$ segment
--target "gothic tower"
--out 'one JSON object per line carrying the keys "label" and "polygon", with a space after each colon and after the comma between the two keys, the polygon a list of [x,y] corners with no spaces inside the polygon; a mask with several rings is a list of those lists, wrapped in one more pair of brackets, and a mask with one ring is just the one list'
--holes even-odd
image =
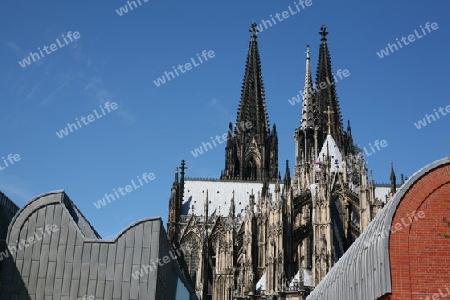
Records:
{"label": "gothic tower", "polygon": [[275,180],[278,176],[278,139],[275,124],[271,133],[266,107],[264,87],[263,83],[260,58],[257,40],[257,27],[255,22],[250,30],[252,35],[249,47],[245,70],[245,74],[243,82],[240,102],[235,127],[233,133],[233,126],[230,122],[229,127],[225,158],[225,170],[222,172],[221,179],[258,180]]}
{"label": "gothic tower", "polygon": [[299,299],[319,283],[384,205],[384,200],[396,192],[396,179],[392,166],[390,187],[377,187],[368,174],[363,153],[354,145],[349,121],[346,132],[343,128],[340,105],[338,100],[328,47],[326,26],[322,26],[315,88],[311,73],[311,51],[307,45],[303,99],[300,122],[294,133],[295,160],[293,165],[294,175],[291,179],[288,160],[283,181],[278,172],[278,138],[275,124],[270,130],[266,107],[257,37],[257,24],[252,24],[250,40],[240,101],[235,127],[230,122],[225,152],[225,167],[219,179],[184,178],[186,165],[182,160],[179,179],[177,170],[171,192],[169,211],[168,234],[174,248],[190,249],[180,257],[180,264],[186,277],[190,278],[200,299],[205,300],[261,299]]}
{"label": "gothic tower", "polygon": [[316,76],[315,123],[318,127],[319,132],[318,139],[318,144],[322,145],[326,138],[327,134],[327,119],[326,112],[330,107],[333,114],[331,123],[331,135],[335,140],[339,148],[343,150],[345,141],[340,108],[335,85],[336,78],[334,76],[332,71],[331,60],[326,37],[328,33],[324,24],[319,32],[322,37],[319,52],[319,59]]}
{"label": "gothic tower", "polygon": [[353,143],[349,121],[347,131],[343,129],[340,105],[338,100],[335,83],[337,81],[333,74],[330,55],[327,42],[328,33],[324,24],[319,33],[321,37],[315,87],[312,86],[312,81],[310,61],[311,57],[309,46],[307,46],[303,100],[299,127],[294,131],[295,159],[294,176],[292,186],[295,227],[293,244],[297,252],[296,262],[299,270],[307,270],[311,273],[312,281],[308,283],[315,285],[322,279],[374,216],[382,202],[375,201],[375,186],[373,182],[368,182],[364,157],[356,154],[357,148]]}
{"label": "gothic tower", "polygon": [[294,183],[296,190],[305,188],[311,184],[313,179],[308,177],[310,167],[312,167],[309,163],[317,157],[318,153],[318,136],[319,128],[317,118],[315,118],[317,109],[316,107],[315,92],[312,85],[310,61],[310,50],[308,44],[306,54],[306,66],[304,87],[303,94],[303,103],[300,123],[300,127],[296,129],[294,133],[295,145],[295,167],[294,172],[295,176]]}

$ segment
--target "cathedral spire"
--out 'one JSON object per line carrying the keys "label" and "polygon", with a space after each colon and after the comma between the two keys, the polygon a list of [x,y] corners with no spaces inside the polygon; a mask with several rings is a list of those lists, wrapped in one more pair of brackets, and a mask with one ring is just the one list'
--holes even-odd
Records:
{"label": "cathedral spire", "polygon": [[275,183],[275,193],[279,193],[281,189],[280,186],[279,179],[277,179]]}
{"label": "cathedral spire", "polygon": [[289,160],[286,160],[286,169],[284,179],[284,185],[286,188],[290,186],[291,184],[290,170],[289,165]]}
{"label": "cathedral spire", "polygon": [[307,45],[306,56],[306,65],[305,78],[303,94],[302,116],[301,125],[303,129],[309,128],[313,128],[314,124],[313,115],[313,90],[311,73],[310,60],[310,50],[309,45]]}
{"label": "cathedral spire", "polygon": [[394,194],[395,194],[396,190],[396,176],[394,170],[393,162],[391,162],[391,172],[390,176],[391,186],[391,193]]}
{"label": "cathedral spire", "polygon": [[326,128],[327,118],[323,113],[329,105],[334,112],[331,130],[331,134],[336,141],[337,144],[342,150],[344,142],[342,118],[335,85],[335,79],[332,70],[331,59],[327,43],[327,37],[328,33],[325,25],[322,25],[320,33],[321,37],[321,43],[319,51],[319,60],[317,69],[316,84],[316,102],[317,106],[316,124],[321,132],[321,136],[318,137],[323,141],[326,138],[327,132]]}
{"label": "cathedral spire", "polygon": [[[255,22],[250,29],[251,35],[247,57],[244,76],[234,132],[228,135],[225,158],[225,169],[222,173],[221,179],[236,180],[261,181],[265,180],[274,181],[278,176],[278,138],[275,123],[271,132],[268,117],[261,68],[261,64],[257,40],[258,29]],[[229,126],[229,130],[233,127]]]}
{"label": "cathedral spire", "polygon": [[261,68],[261,64],[257,40],[258,29],[255,22],[253,23],[250,31],[252,35],[249,47],[246,64],[244,78],[242,86],[241,98],[236,122],[236,126],[249,122],[253,125],[250,129],[251,133],[263,135],[269,132],[270,128],[266,109],[265,96]]}
{"label": "cathedral spire", "polygon": [[175,168],[175,172],[174,183],[172,184],[177,185],[178,185],[178,174],[179,170],[178,172],[178,167]]}
{"label": "cathedral spire", "polygon": [[208,192],[208,188],[206,191],[206,199],[204,205],[205,222],[205,227],[208,221],[209,212],[208,211],[209,201]]}
{"label": "cathedral spire", "polygon": [[[181,170],[180,174],[181,176],[180,181],[180,185],[179,202],[179,206],[183,201],[184,194],[185,176],[185,170],[187,169],[184,158],[181,162]],[[178,168],[177,171],[177,175],[176,175],[178,178]]]}
{"label": "cathedral spire", "polygon": [[178,227],[180,218],[180,214],[181,204],[179,197],[179,188],[178,171],[178,167],[176,167],[175,172],[175,176],[173,184],[171,190],[171,194],[169,204],[169,215],[168,226],[167,224],[169,238],[171,242],[175,245],[177,243],[178,235]]}
{"label": "cathedral spire", "polygon": [[235,200],[234,196],[235,192],[233,189],[232,193],[232,197],[230,207],[229,213],[229,217],[234,218],[235,218]]}
{"label": "cathedral spire", "polygon": [[254,213],[255,195],[254,197],[253,190],[252,188],[251,193],[249,196],[249,209],[251,213],[252,216]]}

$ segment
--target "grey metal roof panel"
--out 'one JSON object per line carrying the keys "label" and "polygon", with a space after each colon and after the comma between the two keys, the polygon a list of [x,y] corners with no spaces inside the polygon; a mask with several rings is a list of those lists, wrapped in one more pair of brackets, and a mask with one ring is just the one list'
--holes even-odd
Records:
{"label": "grey metal roof panel", "polygon": [[366,229],[361,235],[351,246],[307,298],[307,300],[339,300],[343,299],[352,300],[374,300],[388,293],[392,292],[390,272],[389,255],[389,234],[394,214],[401,200],[405,194],[415,182],[424,175],[434,169],[442,165],[450,164],[450,162],[447,158],[443,158],[428,165],[418,171],[408,179],[405,183],[372,221]]}
{"label": "grey metal roof panel", "polygon": [[[19,210],[9,226],[7,238],[9,247],[17,247],[21,240],[33,235],[41,229],[45,230],[50,225],[57,225],[57,230],[12,254],[3,264],[1,294],[12,298],[19,297],[35,299],[46,299],[52,297],[74,299],[89,295],[107,299],[155,299],[158,295],[166,299],[174,299],[179,279],[185,283],[176,260],[172,260],[162,266],[158,264],[157,269],[132,278],[133,272],[141,270],[142,266],[150,264],[150,260],[167,255],[171,249],[161,218],[155,217],[138,220],[124,229],[112,240],[102,240],[63,191],[57,191],[44,194],[35,198]],[[196,295],[192,287],[186,287],[192,295]]]}

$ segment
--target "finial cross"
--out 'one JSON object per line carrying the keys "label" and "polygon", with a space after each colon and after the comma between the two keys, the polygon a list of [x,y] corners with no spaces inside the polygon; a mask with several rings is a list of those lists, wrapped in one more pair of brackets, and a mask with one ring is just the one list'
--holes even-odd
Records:
{"label": "finial cross", "polygon": [[326,40],[326,35],[327,37],[328,33],[326,30],[326,26],[324,25],[322,25],[321,30],[319,33],[322,37],[322,40]]}
{"label": "finial cross", "polygon": [[330,106],[329,105],[327,111],[323,111],[328,115],[328,120],[327,124],[328,128],[328,134],[331,134],[331,123],[332,125],[331,119],[331,115],[334,114],[334,111],[332,111]]}
{"label": "finial cross", "polygon": [[[182,160],[181,163],[181,167],[180,167],[182,175],[183,173],[184,175],[184,171],[187,169],[189,168],[187,166],[186,168],[185,160]],[[177,169],[178,171],[178,166]]]}
{"label": "finial cross", "polygon": [[250,30],[249,30],[252,34],[253,37],[256,37],[257,33],[260,32],[257,26],[256,22],[253,22]]}

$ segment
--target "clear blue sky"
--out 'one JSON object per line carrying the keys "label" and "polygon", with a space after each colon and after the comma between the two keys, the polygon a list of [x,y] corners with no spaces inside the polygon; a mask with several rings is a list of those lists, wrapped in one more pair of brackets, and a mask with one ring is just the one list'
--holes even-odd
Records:
{"label": "clear blue sky", "polygon": [[[168,202],[175,168],[186,158],[188,176],[218,177],[224,166],[224,144],[194,158],[190,152],[215,136],[226,132],[230,121],[235,121],[243,77],[251,23],[294,8],[294,1],[183,1],[159,2],[151,0],[120,16],[115,12],[127,1],[30,1],[3,0],[0,15],[0,87],[1,105],[0,132],[1,136],[0,157],[18,153],[21,159],[0,171],[0,189],[21,207],[37,194],[63,188],[103,237],[112,237],[133,221],[150,216],[161,216],[167,221]],[[348,68],[351,75],[336,84],[344,121],[351,119],[354,140],[363,148],[377,140],[387,140],[388,146],[366,158],[377,182],[388,182],[390,162],[394,161],[398,180],[401,172],[408,176],[429,163],[450,154],[450,116],[443,116],[419,130],[413,124],[440,107],[450,105],[448,91],[450,4],[445,1],[352,1],[312,0],[312,5],[260,33],[258,37],[270,124],[276,123],[279,136],[279,168],[284,171],[284,160],[294,158],[293,130],[299,125],[301,105],[291,106],[288,102],[303,86],[305,67],[305,45],[311,44],[313,76],[316,70],[320,26],[326,23],[334,72]],[[214,50],[215,57],[158,87],[152,82],[174,66],[186,63],[204,50]],[[155,179],[99,210],[92,204],[119,187],[124,187],[145,172],[154,173]],[[86,117],[108,101],[117,103],[118,108],[60,139],[55,134],[77,118]],[[44,46],[50,47],[58,37],[63,46],[22,69],[18,62]],[[376,52],[413,33],[415,29],[422,37],[381,59]],[[70,31],[80,33],[80,38],[65,45],[60,36]],[[428,22],[437,22],[438,28],[424,36],[420,29]]]}

